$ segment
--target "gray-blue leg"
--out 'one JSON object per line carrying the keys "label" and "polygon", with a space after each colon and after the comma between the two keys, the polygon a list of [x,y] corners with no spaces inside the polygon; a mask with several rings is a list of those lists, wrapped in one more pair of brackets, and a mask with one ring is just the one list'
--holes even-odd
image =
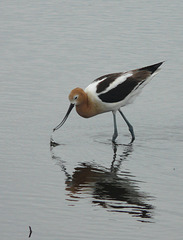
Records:
{"label": "gray-blue leg", "polygon": [[134,132],[133,127],[126,118],[120,109],[118,109],[119,112],[128,126],[130,132],[132,137],[131,142],[131,143],[135,140],[135,136]]}
{"label": "gray-blue leg", "polygon": [[116,120],[116,111],[112,111],[113,115],[114,129],[113,137],[112,138],[112,142],[116,142],[115,141],[118,135],[117,127]]}

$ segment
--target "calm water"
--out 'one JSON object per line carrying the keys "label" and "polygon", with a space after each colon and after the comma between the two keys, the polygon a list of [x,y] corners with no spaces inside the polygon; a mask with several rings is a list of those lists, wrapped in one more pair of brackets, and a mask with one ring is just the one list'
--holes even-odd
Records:
{"label": "calm water", "polygon": [[[0,234],[2,240],[17,239],[28,239],[30,226],[32,230],[31,239],[45,240],[72,239],[145,239],[182,239],[183,209],[182,203],[183,195],[183,106],[183,82],[182,78],[183,60],[183,36],[182,31],[183,13],[183,1],[177,1],[101,1],[37,1],[1,1],[0,56],[0,110],[1,114],[0,123],[1,134],[0,143],[1,149],[0,172]],[[162,60],[166,60],[161,71],[143,91],[134,104],[124,108],[124,113],[135,128],[136,140],[132,146],[128,145],[130,137],[127,127],[119,115],[118,120],[119,131],[118,146],[113,146],[110,140],[113,131],[112,114],[108,113],[87,120],[81,118],[73,111],[62,129],[52,134],[52,130],[62,119],[68,108],[68,93],[73,88],[79,86],[84,88],[94,79],[107,73],[129,70],[155,63]],[[61,145],[50,148],[50,137]]]}

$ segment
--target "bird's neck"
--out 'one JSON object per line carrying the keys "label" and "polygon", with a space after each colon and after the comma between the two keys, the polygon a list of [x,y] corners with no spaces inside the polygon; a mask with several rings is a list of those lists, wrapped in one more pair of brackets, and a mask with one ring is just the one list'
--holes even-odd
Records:
{"label": "bird's neck", "polygon": [[96,107],[95,108],[93,101],[92,103],[91,98],[90,100],[87,94],[85,95],[85,99],[81,104],[77,105],[76,106],[76,110],[79,115],[85,118],[89,118],[98,114]]}

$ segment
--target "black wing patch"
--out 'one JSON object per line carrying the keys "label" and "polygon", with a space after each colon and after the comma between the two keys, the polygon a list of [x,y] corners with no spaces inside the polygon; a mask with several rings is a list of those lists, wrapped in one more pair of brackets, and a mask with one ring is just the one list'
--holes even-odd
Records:
{"label": "black wing patch", "polygon": [[128,78],[126,81],[120,84],[114,88],[107,92],[99,95],[98,96],[103,102],[110,103],[118,102],[123,100],[138,84],[138,82],[136,81],[132,81]]}
{"label": "black wing patch", "polygon": [[99,81],[103,79],[104,79],[104,80],[98,83],[97,87],[96,92],[99,93],[106,90],[109,85],[113,82],[124,73],[111,73],[113,74],[108,74],[100,77],[93,81]]}
{"label": "black wing patch", "polygon": [[112,103],[121,101],[127,97],[135,88],[137,89],[141,84],[145,82],[145,81],[151,74],[150,72],[142,70],[140,71],[134,70],[132,76],[127,78],[125,81],[118,85],[114,88],[105,93],[101,94],[98,95],[98,96],[103,102]]}
{"label": "black wing patch", "polygon": [[95,80],[96,81],[104,80],[98,83],[96,92],[101,94],[97,95],[103,102],[110,103],[118,102],[123,100],[134,90],[135,90],[146,81],[146,79],[156,71],[163,62],[161,62],[159,63],[131,71],[133,75],[129,77],[123,82],[114,88],[104,93],[101,93],[107,89],[111,83],[115,81],[118,77],[119,77],[124,73],[115,73],[102,76]]}

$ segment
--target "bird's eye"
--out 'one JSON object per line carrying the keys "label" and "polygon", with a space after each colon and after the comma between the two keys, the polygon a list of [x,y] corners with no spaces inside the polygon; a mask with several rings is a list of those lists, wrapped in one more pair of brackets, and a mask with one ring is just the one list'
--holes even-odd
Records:
{"label": "bird's eye", "polygon": [[76,95],[75,97],[74,95],[74,100],[77,100],[78,99],[78,95]]}

